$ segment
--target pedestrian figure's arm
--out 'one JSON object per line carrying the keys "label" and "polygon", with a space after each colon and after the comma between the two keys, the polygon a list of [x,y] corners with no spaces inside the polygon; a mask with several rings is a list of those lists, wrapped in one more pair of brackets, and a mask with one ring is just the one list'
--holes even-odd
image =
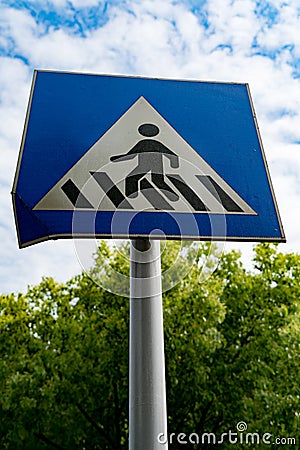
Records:
{"label": "pedestrian figure's arm", "polygon": [[112,162],[119,161],[123,161],[132,159],[137,155],[133,154],[125,154],[121,155],[117,155],[110,157],[110,159]]}
{"label": "pedestrian figure's arm", "polygon": [[179,159],[177,155],[175,154],[171,154],[173,155],[165,155],[168,156],[170,160],[170,164],[172,168],[178,168],[179,166]]}

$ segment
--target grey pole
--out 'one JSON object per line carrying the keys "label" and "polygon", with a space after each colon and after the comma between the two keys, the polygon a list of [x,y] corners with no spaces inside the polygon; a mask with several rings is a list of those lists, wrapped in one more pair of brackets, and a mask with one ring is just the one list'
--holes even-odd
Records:
{"label": "grey pole", "polygon": [[160,242],[156,240],[143,239],[131,240],[130,255],[131,262],[130,271],[130,326],[129,359],[129,450],[167,450],[167,422],[165,376],[162,300],[161,281]]}

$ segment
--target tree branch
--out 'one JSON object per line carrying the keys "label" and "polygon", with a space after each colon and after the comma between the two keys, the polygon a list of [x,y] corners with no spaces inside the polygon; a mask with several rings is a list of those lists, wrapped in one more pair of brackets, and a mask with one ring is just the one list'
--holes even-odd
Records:
{"label": "tree branch", "polygon": [[116,441],[119,448],[121,448],[121,439],[120,420],[120,414],[119,401],[117,384],[115,383],[113,383],[114,394],[115,406],[115,416],[116,436]]}
{"label": "tree branch", "polygon": [[94,428],[95,428],[100,435],[103,436],[110,445],[110,446],[114,447],[114,443],[109,434],[109,433],[106,432],[103,426],[102,427],[97,424],[96,422],[88,413],[82,406],[81,404],[77,403],[76,404],[76,405],[79,410],[86,419],[92,426]]}
{"label": "tree branch", "polygon": [[208,413],[213,403],[213,401],[209,401],[206,405],[202,412],[200,419],[198,422],[196,426],[196,431],[197,431],[199,435],[201,431],[202,432],[204,428],[204,424]]}
{"label": "tree branch", "polygon": [[66,450],[66,449],[57,444],[53,442],[43,434],[41,433],[34,433],[35,437],[36,437],[45,443],[58,450]]}

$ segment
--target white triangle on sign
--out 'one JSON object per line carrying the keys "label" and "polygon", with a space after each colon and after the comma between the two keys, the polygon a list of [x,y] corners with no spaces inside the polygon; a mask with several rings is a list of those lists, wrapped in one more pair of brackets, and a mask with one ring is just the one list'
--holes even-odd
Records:
{"label": "white triangle on sign", "polygon": [[140,97],[111,127],[39,201],[34,207],[34,210],[74,210],[80,209],[102,211],[128,210],[133,211],[164,211],[202,213],[257,215],[255,211],[242,198],[177,132],[144,97]]}

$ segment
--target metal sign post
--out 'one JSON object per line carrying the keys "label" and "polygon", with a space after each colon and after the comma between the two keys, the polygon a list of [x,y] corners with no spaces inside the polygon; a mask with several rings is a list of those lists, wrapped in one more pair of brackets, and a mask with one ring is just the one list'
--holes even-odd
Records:
{"label": "metal sign post", "polygon": [[131,240],[130,257],[131,261],[130,274],[130,328],[129,361],[129,450],[168,450],[168,445],[159,442],[158,437],[163,432],[166,441],[167,433],[167,424],[164,349],[161,275],[160,242],[156,240],[142,239]]}

